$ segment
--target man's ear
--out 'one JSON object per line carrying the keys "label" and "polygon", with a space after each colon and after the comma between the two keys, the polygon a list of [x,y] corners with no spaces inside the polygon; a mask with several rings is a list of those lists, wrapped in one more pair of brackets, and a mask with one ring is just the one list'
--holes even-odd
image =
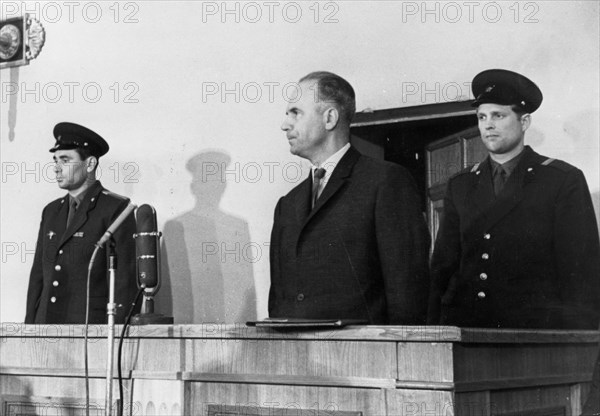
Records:
{"label": "man's ear", "polygon": [[98,161],[97,157],[93,156],[89,156],[86,160],[86,169],[88,173],[90,173],[94,171],[97,167],[98,165]]}
{"label": "man's ear", "polygon": [[324,111],[323,116],[325,127],[328,130],[333,130],[337,125],[339,121],[340,115],[338,110],[334,107],[329,107]]}
{"label": "man's ear", "polygon": [[524,132],[530,127],[531,123],[531,114],[527,114],[529,113],[522,115],[521,118],[522,131]]}

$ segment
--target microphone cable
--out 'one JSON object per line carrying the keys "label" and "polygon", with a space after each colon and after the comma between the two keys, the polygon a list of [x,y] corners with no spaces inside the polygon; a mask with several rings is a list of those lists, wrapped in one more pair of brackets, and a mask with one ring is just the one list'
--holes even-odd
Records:
{"label": "microphone cable", "polygon": [[118,353],[117,363],[118,371],[118,379],[120,399],[119,403],[119,407],[117,416],[123,416],[124,403],[123,392],[122,367],[121,366],[122,348],[126,332],[126,330],[130,323],[134,310],[138,303],[145,288],[140,286],[137,293],[134,301],[131,306],[122,329],[121,335],[119,340]]}
{"label": "microphone cable", "polygon": [[85,388],[86,398],[85,402],[86,416],[89,416],[89,377],[88,340],[89,318],[89,311],[90,289],[91,274],[94,262],[98,252],[102,247],[98,245],[95,245],[95,248],[90,260],[88,268],[87,278],[86,285],[86,305],[85,318],[84,341],[84,363],[85,369],[84,373],[85,383]]}

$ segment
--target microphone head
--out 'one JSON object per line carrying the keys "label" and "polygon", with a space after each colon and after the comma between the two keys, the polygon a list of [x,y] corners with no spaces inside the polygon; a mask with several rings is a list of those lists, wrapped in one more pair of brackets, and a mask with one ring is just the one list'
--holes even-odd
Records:
{"label": "microphone head", "polygon": [[147,204],[142,204],[136,211],[136,219],[137,231],[138,233],[145,232],[154,232],[157,230],[157,226],[156,211],[151,205]]}

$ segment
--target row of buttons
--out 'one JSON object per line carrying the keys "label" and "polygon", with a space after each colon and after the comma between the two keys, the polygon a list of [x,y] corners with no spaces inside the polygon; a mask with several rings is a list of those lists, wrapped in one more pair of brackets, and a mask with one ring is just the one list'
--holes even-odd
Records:
{"label": "row of buttons", "polygon": [[[483,291],[481,291],[477,293],[477,297],[480,299],[485,299],[487,294]],[[488,276],[485,272],[482,272],[479,276],[480,280],[484,281],[487,280]],[[490,257],[488,253],[483,253],[481,257],[482,257],[483,260],[489,260]],[[485,233],[482,237],[486,240],[490,240],[491,238],[491,234],[487,233]]]}
{"label": "row of buttons", "polygon": [[[54,271],[61,271],[62,269],[61,265],[56,264],[54,269],[56,270]],[[52,303],[56,303],[57,299],[54,295],[50,298],[50,302]],[[56,280],[52,282],[52,284],[54,287],[58,287],[59,286],[59,282]],[[59,255],[62,255],[64,251],[62,249],[58,251]]]}

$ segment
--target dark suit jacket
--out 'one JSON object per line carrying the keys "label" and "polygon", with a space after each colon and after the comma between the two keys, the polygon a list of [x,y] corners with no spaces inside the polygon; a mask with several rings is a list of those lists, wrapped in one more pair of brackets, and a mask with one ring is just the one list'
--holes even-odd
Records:
{"label": "dark suit jacket", "polygon": [[[70,226],[66,228],[69,200],[69,195],[49,203],[43,210],[34,260],[30,276],[25,323],[50,324],[85,323],[86,289],[88,265],[96,243],[128,203],[128,199],[105,190],[98,181],[86,193],[78,208]],[[134,299],[137,289],[135,270],[135,243],[133,237],[136,225],[133,213],[114,234],[118,262],[117,267],[115,294],[115,302],[124,306],[117,309],[116,322],[122,322]],[[107,254],[103,248],[96,257],[90,283],[90,323],[107,323],[106,306],[108,302]]]}
{"label": "dark suit jacket", "polygon": [[549,159],[536,153],[527,146],[521,159],[498,196],[494,196],[489,160],[462,172],[449,181],[445,199],[443,216],[437,238],[431,267],[432,285],[428,322],[435,324],[481,327],[536,328],[598,328],[600,302],[600,250],[598,230],[591,198],[583,173],[578,169],[562,161]]}
{"label": "dark suit jacket", "polygon": [[413,180],[404,168],[392,163],[378,161],[361,155],[351,147],[337,165],[313,210],[310,206],[312,179],[308,178],[279,201],[276,208],[271,239],[271,286],[269,300],[270,317],[363,319],[372,324],[420,324],[424,322],[428,289],[428,252],[430,240]]}

